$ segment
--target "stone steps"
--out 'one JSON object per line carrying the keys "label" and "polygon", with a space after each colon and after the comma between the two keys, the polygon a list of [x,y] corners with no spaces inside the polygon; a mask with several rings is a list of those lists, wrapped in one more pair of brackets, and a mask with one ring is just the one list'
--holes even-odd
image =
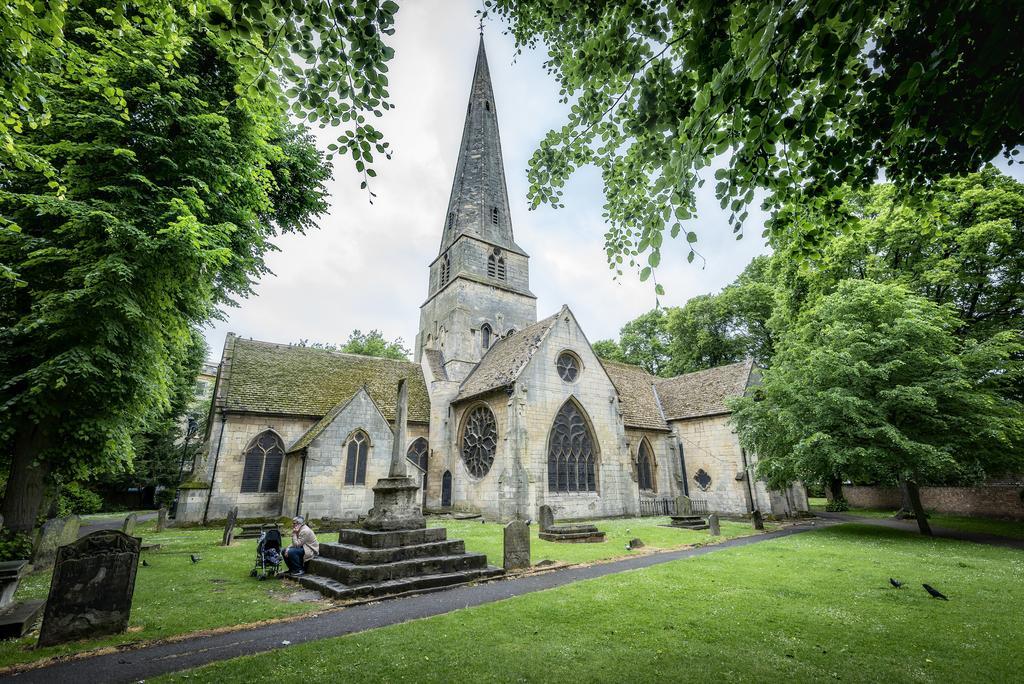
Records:
{"label": "stone steps", "polygon": [[352,585],[382,582],[420,575],[446,574],[468,570],[475,570],[487,567],[487,560],[484,554],[465,553],[456,555],[416,558],[389,563],[373,564],[358,564],[321,557],[315,558],[307,563],[307,572],[331,578],[348,585]]}
{"label": "stone steps", "polygon": [[445,588],[500,575],[504,572],[501,568],[486,566],[482,568],[456,572],[422,575],[362,585],[347,585],[327,577],[309,574],[296,578],[303,587],[320,592],[327,597],[335,599],[350,599],[368,597],[380,597]]}
{"label": "stone steps", "polygon": [[446,540],[406,546],[376,549],[353,544],[333,543],[321,543],[320,548],[320,555],[325,558],[352,563],[369,565],[374,564],[390,563],[418,558],[456,555],[465,553],[465,546],[463,540]]}
{"label": "stone steps", "polygon": [[442,527],[435,527],[393,531],[375,531],[352,528],[340,530],[338,543],[374,549],[390,548],[445,541],[447,537],[447,529]]}

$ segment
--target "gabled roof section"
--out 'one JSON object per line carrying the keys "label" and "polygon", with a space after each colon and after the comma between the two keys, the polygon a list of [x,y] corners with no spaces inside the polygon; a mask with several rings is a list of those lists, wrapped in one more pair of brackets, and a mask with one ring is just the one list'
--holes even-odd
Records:
{"label": "gabled roof section", "polygon": [[219,405],[225,410],[269,414],[324,417],[364,387],[387,421],[395,420],[398,379],[405,378],[409,384],[409,421],[428,424],[430,411],[429,399],[420,365],[408,361],[388,359],[335,352],[312,348],[235,338],[232,347],[230,368],[223,403]]}
{"label": "gabled roof section", "polygon": [[363,387],[359,389],[354,395],[340,402],[334,407],[322,418],[310,428],[292,445],[287,449],[287,453],[291,454],[302,450],[309,446],[339,415],[350,403],[358,397],[360,393],[364,393],[371,403],[375,403]]}
{"label": "gabled roof section", "polygon": [[471,398],[508,385],[515,381],[520,373],[532,357],[560,316],[567,310],[564,306],[559,312],[494,343],[479,363],[463,382],[455,401]]}
{"label": "gabled roof section", "polygon": [[666,379],[656,379],[655,387],[666,421],[725,414],[730,412],[725,403],[726,398],[743,395],[749,383],[753,367],[753,361],[749,359],[741,362],[686,374]]}
{"label": "gabled roof section", "polygon": [[642,368],[631,364],[601,360],[602,365],[609,376],[619,395],[621,409],[624,425],[633,428],[657,430],[669,430],[654,390],[654,383],[659,379]]}
{"label": "gabled roof section", "polygon": [[447,212],[444,217],[444,230],[439,253],[443,253],[463,234],[480,238],[492,244],[525,254],[514,242],[498,127],[497,114],[483,39],[481,34],[462,138]]}

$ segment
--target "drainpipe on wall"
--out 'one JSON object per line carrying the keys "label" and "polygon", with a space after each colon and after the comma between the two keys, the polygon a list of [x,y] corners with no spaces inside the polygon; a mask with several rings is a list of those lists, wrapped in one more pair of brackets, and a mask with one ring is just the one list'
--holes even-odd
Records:
{"label": "drainpipe on wall", "polygon": [[218,466],[224,432],[226,427],[226,413],[221,413],[221,432],[218,438],[217,450],[214,462],[206,504],[204,509],[203,522],[204,526],[207,522],[208,514],[209,509]]}

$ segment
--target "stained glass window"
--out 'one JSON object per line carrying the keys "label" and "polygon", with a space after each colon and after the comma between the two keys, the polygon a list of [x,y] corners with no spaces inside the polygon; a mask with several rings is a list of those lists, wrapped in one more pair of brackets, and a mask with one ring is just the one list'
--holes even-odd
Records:
{"label": "stained glass window", "polygon": [[478,406],[470,411],[465,420],[463,431],[461,455],[466,466],[471,475],[478,478],[484,477],[489,471],[495,457],[497,444],[496,423],[493,413],[485,406]]}
{"label": "stained glass window", "polygon": [[276,492],[279,486],[280,472],[284,454],[284,446],[279,436],[271,430],[265,430],[252,440],[244,453],[244,462],[241,486],[241,492],[245,493],[268,492]]}
{"label": "stained glass window", "polygon": [[346,462],[345,485],[365,485],[369,438],[367,434],[361,430],[357,430],[349,439],[346,449]]}
{"label": "stained glass window", "polygon": [[559,355],[556,363],[557,369],[560,376],[565,382],[574,382],[577,378],[579,374],[579,370],[580,366],[578,358],[573,354],[569,352],[564,352]]}
{"label": "stained glass window", "polygon": [[596,482],[596,459],[593,446],[594,442],[587,422],[575,403],[571,401],[565,403],[556,416],[549,439],[548,470],[548,487],[550,491],[568,492],[597,491]]}
{"label": "stained glass window", "polygon": [[653,464],[654,461],[647,439],[641,441],[638,451],[637,464],[638,485],[640,490],[647,491],[654,491]]}

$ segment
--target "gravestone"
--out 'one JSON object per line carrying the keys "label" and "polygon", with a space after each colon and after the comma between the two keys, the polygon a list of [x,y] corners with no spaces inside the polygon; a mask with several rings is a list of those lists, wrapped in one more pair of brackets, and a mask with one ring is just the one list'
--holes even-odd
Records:
{"label": "gravestone", "polygon": [[638,538],[634,538],[629,541],[629,545],[632,549],[643,548],[645,545],[641,539]]}
{"label": "gravestone", "polygon": [[80,518],[76,515],[63,518],[53,518],[44,523],[36,537],[32,559],[33,569],[44,569],[52,566],[59,547],[72,542],[77,539],[80,525]]}
{"label": "gravestone", "polygon": [[128,536],[134,536],[137,523],[137,517],[136,513],[132,512],[124,520],[121,531]]}
{"label": "gravestone", "polygon": [[755,530],[763,531],[765,529],[764,526],[763,517],[760,510],[754,510],[752,516],[752,523]]}
{"label": "gravestone", "polygon": [[120,531],[102,530],[90,534],[58,550],[38,644],[42,647],[79,639],[123,632],[128,625],[138,564],[141,541]]}
{"label": "gravestone", "polygon": [[23,601],[15,603],[13,599],[16,592],[21,578],[29,568],[27,559],[0,562],[0,639],[18,638],[22,636],[34,626],[43,609],[44,601],[40,600]]}
{"label": "gravestone", "polygon": [[682,495],[675,498],[676,509],[676,516],[687,516],[692,514],[692,504],[691,500],[688,496]]}
{"label": "gravestone", "polygon": [[717,514],[713,513],[708,516],[709,533],[713,536],[718,536],[721,534],[719,518]]}
{"label": "gravestone", "polygon": [[530,548],[530,532],[529,527],[524,521],[514,520],[504,526],[504,561],[503,566],[506,571],[527,568],[531,567]]}
{"label": "gravestone", "polygon": [[156,530],[157,532],[161,532],[165,530],[167,526],[168,511],[165,507],[161,507],[158,511],[157,525]]}
{"label": "gravestone", "polygon": [[237,505],[229,511],[226,520],[222,540],[222,546],[230,546],[233,540],[238,511]]}
{"label": "gravestone", "polygon": [[539,511],[539,527],[541,532],[546,532],[554,523],[554,519],[553,512],[550,506],[546,505],[541,505]]}

